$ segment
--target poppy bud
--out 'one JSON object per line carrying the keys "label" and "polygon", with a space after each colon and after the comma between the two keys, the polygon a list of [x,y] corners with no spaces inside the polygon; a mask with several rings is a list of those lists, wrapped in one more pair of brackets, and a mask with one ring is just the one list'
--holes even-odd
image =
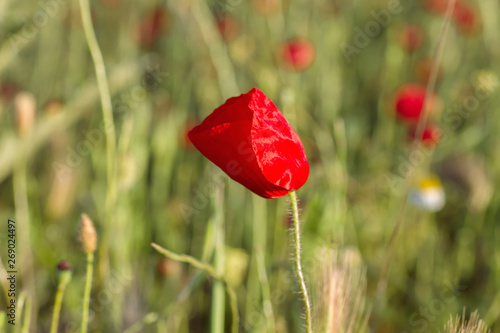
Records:
{"label": "poppy bud", "polygon": [[[439,141],[441,134],[440,129],[437,127],[433,125],[428,125],[426,126],[425,126],[422,132],[421,142],[426,146],[428,147],[432,147],[436,145]],[[409,130],[409,139],[414,140],[415,140],[416,136],[416,128],[414,127]]]}
{"label": "poppy bud", "polygon": [[82,246],[85,253],[90,254],[95,252],[97,245],[97,236],[95,228],[92,221],[86,214],[82,214],[79,224],[79,240]]}
{"label": "poppy bud", "polygon": [[307,180],[309,173],[309,166],[301,140],[272,101],[256,87],[247,93],[228,99],[223,105],[214,110],[203,122],[188,133],[189,138],[197,149],[210,160],[219,167],[231,178],[255,193],[265,198],[278,198],[300,188]]}
{"label": "poppy bud", "polygon": [[70,282],[72,275],[72,267],[68,260],[61,260],[57,266],[57,271],[56,276],[59,286],[63,288]]}
{"label": "poppy bud", "polygon": [[303,71],[310,67],[313,63],[315,58],[315,50],[314,46],[311,41],[305,38],[296,38],[283,44],[280,49],[280,54],[284,64],[286,67],[293,71]]}

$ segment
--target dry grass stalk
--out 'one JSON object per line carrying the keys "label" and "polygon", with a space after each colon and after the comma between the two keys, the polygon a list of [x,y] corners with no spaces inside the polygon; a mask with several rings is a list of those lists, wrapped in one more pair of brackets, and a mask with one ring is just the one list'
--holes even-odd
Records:
{"label": "dry grass stalk", "polygon": [[472,313],[468,321],[465,320],[465,307],[461,318],[458,314],[454,321],[451,315],[443,333],[486,333],[490,332],[487,326],[479,317],[477,310]]}
{"label": "dry grass stalk", "polygon": [[316,291],[315,296],[316,310],[316,329],[319,332],[338,333],[349,333],[366,332],[368,323],[369,311],[366,311],[366,271],[359,254],[358,250],[348,249],[341,251],[324,248],[321,251],[321,259],[317,262],[316,277]]}

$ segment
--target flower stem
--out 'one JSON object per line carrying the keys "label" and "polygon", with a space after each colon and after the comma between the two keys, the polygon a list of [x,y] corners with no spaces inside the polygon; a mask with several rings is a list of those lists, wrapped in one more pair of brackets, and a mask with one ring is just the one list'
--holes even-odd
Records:
{"label": "flower stem", "polygon": [[296,194],[293,190],[289,194],[291,200],[291,204],[293,217],[293,229],[295,250],[294,257],[296,272],[300,287],[300,291],[302,295],[304,303],[305,310],[306,330],[307,333],[312,333],[312,324],[311,307],[303,271],[301,261],[301,253],[300,230],[300,223],[299,219],[298,206]]}
{"label": "flower stem", "polygon": [[60,313],[62,305],[62,302],[67,282],[62,279],[60,279],[57,290],[52,318],[51,327],[50,333],[56,333],[58,332],[58,328]]}
{"label": "flower stem", "polygon": [[87,253],[87,263],[86,280],[84,293],[83,304],[82,316],[81,333],[86,333],[87,331],[89,312],[90,296],[92,284],[94,253]]}
{"label": "flower stem", "polygon": [[[215,239],[216,242],[214,256],[214,267],[217,275],[224,276],[225,266],[225,250],[223,208],[223,187],[217,187],[215,195],[213,225],[214,223]],[[212,289],[211,326],[211,332],[214,333],[224,332],[225,313],[225,292],[224,283],[219,280],[215,280]]]}
{"label": "flower stem", "polygon": [[[100,263],[104,265],[108,264],[108,254],[111,232],[115,219],[113,214],[116,201],[117,193],[116,185],[117,181],[116,168],[116,136],[111,96],[103,57],[97,40],[92,22],[89,0],[79,0],[81,15],[85,37],[93,62],[100,98],[106,143],[106,177],[107,181],[104,214],[104,220],[108,222],[107,228],[103,228],[103,239],[99,251]],[[107,267],[100,270],[104,276],[107,274]],[[105,276],[100,277],[105,280]]]}

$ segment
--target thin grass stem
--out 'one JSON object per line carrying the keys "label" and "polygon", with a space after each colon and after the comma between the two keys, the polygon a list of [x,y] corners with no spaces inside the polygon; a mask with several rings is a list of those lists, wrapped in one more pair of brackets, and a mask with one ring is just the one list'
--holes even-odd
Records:
{"label": "thin grass stem", "polygon": [[51,328],[50,333],[57,333],[58,331],[59,320],[64,294],[68,281],[64,279],[59,279],[54,305],[53,316],[52,314]]}
{"label": "thin grass stem", "polygon": [[231,286],[228,285],[223,276],[219,275],[215,269],[208,263],[203,262],[191,256],[184,254],[177,254],[166,249],[152,242],[151,245],[154,249],[168,258],[176,261],[190,264],[190,265],[203,271],[213,278],[222,283],[228,295],[232,316],[232,322],[231,333],[238,333],[239,323],[239,315],[237,305],[237,301],[236,294]]}
{"label": "thin grass stem", "polygon": [[83,303],[82,318],[81,329],[81,333],[86,333],[88,328],[89,309],[90,301],[90,297],[92,285],[93,271],[94,253],[87,253],[87,260],[86,279],[84,293]]}

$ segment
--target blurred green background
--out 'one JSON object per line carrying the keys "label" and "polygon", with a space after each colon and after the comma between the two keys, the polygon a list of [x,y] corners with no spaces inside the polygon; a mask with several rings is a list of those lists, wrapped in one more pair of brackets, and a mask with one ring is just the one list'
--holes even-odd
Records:
{"label": "blurred green background", "polygon": [[[441,112],[432,118],[447,136],[433,149],[419,148],[425,158],[414,163],[405,127],[394,115],[394,92],[405,82],[425,83],[439,38],[443,15],[429,8],[441,1],[229,0],[136,1],[122,0],[91,0],[92,19],[109,80],[116,131],[116,202],[107,208],[108,188],[105,135],[95,73],[84,35],[77,1],[58,0],[24,1],[1,0],[0,7],[0,203],[1,285],[0,310],[6,307],[7,219],[17,222],[18,298],[17,325],[0,324],[0,331],[11,332],[49,332],[56,287],[56,265],[65,258],[73,265],[73,277],[64,295],[59,332],[79,332],[86,258],[77,239],[80,214],[87,213],[95,224],[99,239],[91,301],[90,332],[209,332],[212,280],[188,265],[165,259],[150,246],[151,242],[211,263],[215,247],[213,225],[215,188],[224,187],[226,277],[237,293],[243,332],[302,332],[302,305],[294,277],[289,232],[289,203],[287,198],[264,200],[232,181],[192,147],[185,134],[228,98],[258,87],[276,104],[303,140],[311,171],[307,182],[298,192],[303,223],[303,255],[307,281],[313,293],[322,282],[315,267],[332,264],[317,259],[325,246],[353,254],[366,277],[366,304],[360,311],[370,315],[369,332],[438,332],[451,316],[476,309],[493,331],[500,331],[500,197],[495,190],[500,183],[500,129],[498,81],[500,66],[500,3],[494,0],[468,1],[475,14],[474,29],[453,19],[447,34],[435,89],[441,100]],[[419,177],[438,175],[446,194],[446,205],[437,213],[428,212],[405,202],[405,172],[408,168]],[[289,67],[282,56],[283,43],[299,36],[314,44],[313,64],[301,72]],[[403,32],[409,24],[419,29],[422,46],[409,52]],[[383,264],[391,261],[385,297],[377,300],[376,291]],[[393,254],[387,248],[397,220],[401,225]],[[374,18],[382,11],[389,13],[389,23],[381,24]],[[37,115],[18,116],[33,103]],[[313,309],[321,308],[321,290],[313,299]],[[230,308],[226,306],[226,332],[230,326]],[[346,57],[346,44],[357,49]],[[365,35],[370,24],[376,29]]]}

